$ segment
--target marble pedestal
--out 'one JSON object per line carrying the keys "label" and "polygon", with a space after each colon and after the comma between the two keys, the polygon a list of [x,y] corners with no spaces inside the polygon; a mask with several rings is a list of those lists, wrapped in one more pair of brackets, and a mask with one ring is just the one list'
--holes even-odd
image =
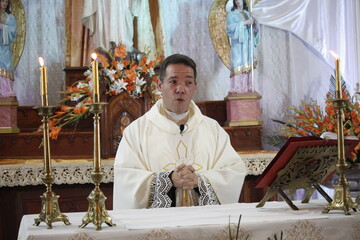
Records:
{"label": "marble pedestal", "polygon": [[261,96],[256,92],[248,92],[246,93],[229,93],[227,97],[225,98],[227,111],[227,122],[224,124],[227,126],[252,126],[261,125],[264,123],[261,119],[260,102]]}
{"label": "marble pedestal", "polygon": [[13,97],[0,97],[0,133],[18,133],[20,132],[18,127],[17,126],[17,109],[18,103],[17,99],[14,95]]}

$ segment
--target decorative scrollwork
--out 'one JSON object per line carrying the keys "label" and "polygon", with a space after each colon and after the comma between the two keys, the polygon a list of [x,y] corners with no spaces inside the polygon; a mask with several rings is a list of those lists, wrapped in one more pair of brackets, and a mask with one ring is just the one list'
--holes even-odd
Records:
{"label": "decorative scrollwork", "polygon": [[298,189],[303,188],[305,189],[311,187],[315,183],[322,183],[329,174],[335,170],[337,159],[337,146],[320,146],[316,147],[305,147],[299,148],[285,168],[279,171],[277,177],[271,186],[277,187],[281,187],[282,190],[289,189]]}
{"label": "decorative scrollwork", "polygon": [[124,112],[121,112],[120,116],[116,122],[114,130],[115,129],[113,137],[114,150],[115,148],[116,150],[122,138],[124,129],[135,119],[126,111],[122,111]]}

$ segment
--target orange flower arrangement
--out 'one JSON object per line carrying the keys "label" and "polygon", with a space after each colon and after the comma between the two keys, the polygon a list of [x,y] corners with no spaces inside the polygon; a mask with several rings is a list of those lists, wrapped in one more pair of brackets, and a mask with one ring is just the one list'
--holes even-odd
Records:
{"label": "orange flower arrangement", "polygon": [[[147,51],[143,54],[136,54],[137,60],[130,56],[126,50],[126,46],[121,43],[109,50],[103,49],[97,49],[96,51],[100,65],[99,72],[100,78],[107,82],[107,88],[106,93],[110,96],[121,94],[126,91],[131,97],[138,98],[143,96],[143,92],[147,91],[147,83],[150,83],[152,101],[155,102],[162,97],[157,88],[157,83],[160,79],[155,74],[154,69],[163,59],[155,54],[153,58],[149,58],[149,52]],[[90,114],[88,104],[92,102],[92,93],[93,89],[92,78],[92,70],[91,68],[84,73],[87,79],[77,81],[72,86],[67,87],[65,91],[60,91],[66,96],[58,102],[63,104],[59,112],[58,110],[50,119],[50,137],[56,141],[59,133],[64,126],[69,125],[76,125],[81,119],[85,118]]]}
{"label": "orange flower arrangement", "polygon": [[[334,99],[334,95],[329,92],[326,96],[326,101],[325,112],[322,111],[320,105],[318,105],[316,101],[312,99],[308,102],[302,101],[300,107],[292,106],[289,110],[291,111],[290,120],[286,121],[272,120],[282,124],[284,125],[276,131],[280,132],[281,136],[271,136],[266,139],[268,143],[275,146],[281,146],[289,137],[312,136],[320,137],[323,132],[332,132],[337,133],[337,110],[333,107],[332,100]],[[360,138],[360,104],[352,97],[350,97],[349,93],[346,89],[342,89],[342,97],[349,100],[344,110],[344,136],[355,136]],[[353,160],[352,164],[360,164],[360,153],[357,152],[360,148],[360,143],[355,149],[355,150],[352,154]]]}

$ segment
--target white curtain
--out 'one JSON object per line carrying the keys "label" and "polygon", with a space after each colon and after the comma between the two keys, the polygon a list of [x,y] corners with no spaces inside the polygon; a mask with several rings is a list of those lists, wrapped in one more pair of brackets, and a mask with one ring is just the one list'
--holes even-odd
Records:
{"label": "white curtain", "polygon": [[[257,50],[259,63],[258,67],[255,73],[255,90],[262,95],[261,104],[264,123],[264,136],[276,134],[273,130],[281,127],[271,119],[287,120],[287,108],[293,105],[299,105],[301,100],[316,99],[320,104],[324,104],[325,95],[329,88],[330,77],[333,73],[335,59],[329,54],[329,50],[334,50],[341,58],[341,71],[351,93],[359,81],[360,31],[359,23],[360,17],[360,4],[358,0],[334,0],[330,1],[318,0],[263,0],[252,9],[261,25],[261,43]],[[197,93],[194,99],[199,101],[208,100],[220,100],[224,98],[229,90],[229,71],[218,58],[215,52],[208,33],[207,17],[213,0],[181,0],[177,1],[159,0],[160,4],[166,54],[181,53],[186,54],[194,58],[198,64],[199,72]],[[265,150],[272,147],[264,145]]]}
{"label": "white curtain", "polygon": [[217,55],[215,51],[209,35],[208,16],[213,0],[159,0],[161,24],[163,30],[165,55],[168,56],[172,54],[179,53],[187,55],[194,59],[197,64],[198,78],[197,92],[195,96],[195,100],[222,100],[227,94],[230,88],[229,71]]}
{"label": "white curtain", "polygon": [[341,62],[340,68],[343,76],[349,86],[349,90],[353,90],[357,83],[360,75],[358,56],[360,44],[359,33],[360,35],[360,27],[358,23],[360,18],[360,2],[355,0],[338,0],[334,1],[312,0],[289,0],[285,1],[281,0],[263,0],[254,7],[254,12],[258,18],[260,23],[269,26],[289,31],[307,43],[309,47],[315,49],[324,59],[324,61],[328,63],[330,67],[334,68],[335,62],[334,57],[330,54],[329,50],[333,50],[339,55]]}
{"label": "white curtain", "polygon": [[[262,116],[264,123],[263,136],[276,135],[273,131],[281,126],[271,119],[286,120],[288,113],[287,109],[293,105],[298,106],[301,100],[308,100],[312,98],[318,101],[319,104],[324,105],[324,101],[325,95],[329,89],[330,77],[334,70],[324,61],[322,57],[307,44],[290,32],[262,25],[262,43],[258,50],[258,58],[261,59],[255,76],[255,88],[262,96],[261,102]],[[266,149],[273,149],[264,144],[262,145]]]}
{"label": "white curtain", "polygon": [[39,81],[40,75],[38,57],[43,56],[48,74],[48,85],[49,103],[53,105],[57,103],[61,96],[58,92],[64,88],[65,78],[65,74],[63,70],[65,65],[66,42],[65,29],[65,0],[22,0],[26,17],[26,39],[23,54],[16,69],[15,74],[14,90],[17,96],[20,105],[31,106],[40,105],[40,94]]}
{"label": "white curtain", "polygon": [[[338,0],[334,1],[312,0],[264,0],[254,7],[254,13],[263,27],[263,40],[260,49],[262,57],[257,80],[259,92],[263,95],[262,105],[264,124],[264,136],[273,135],[273,129],[277,129],[280,125],[273,123],[272,119],[287,120],[287,108],[293,105],[298,106],[302,100],[316,99],[320,105],[324,105],[324,99],[329,87],[331,75],[334,75],[335,59],[328,51],[333,49],[339,56],[341,61],[340,70],[346,82],[347,89],[354,94],[356,85],[359,81],[360,73],[359,67],[360,29],[358,23],[360,19],[360,3],[356,0]],[[266,149],[271,147],[263,145]]]}

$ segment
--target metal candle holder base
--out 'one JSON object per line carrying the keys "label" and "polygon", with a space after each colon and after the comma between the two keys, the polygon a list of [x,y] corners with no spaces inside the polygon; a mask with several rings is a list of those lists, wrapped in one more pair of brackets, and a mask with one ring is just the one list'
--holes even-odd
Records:
{"label": "metal candle holder base", "polygon": [[105,205],[106,198],[102,191],[100,190],[99,185],[103,176],[102,172],[97,173],[93,172],[91,174],[92,179],[95,183],[95,187],[88,197],[89,206],[86,215],[85,215],[82,220],[82,224],[78,227],[84,228],[88,223],[92,223],[96,226],[96,230],[100,230],[102,229],[101,224],[105,223],[109,226],[116,226],[116,225],[112,223],[112,219],[111,218],[107,212]]}
{"label": "metal candle holder base", "polygon": [[94,189],[87,198],[89,203],[88,211],[82,220],[82,224],[78,227],[84,228],[88,223],[92,223],[96,226],[96,230],[102,230],[101,224],[105,223],[109,226],[117,226],[112,223],[112,219],[108,214],[105,205],[106,197],[100,189],[100,184],[103,177],[103,173],[101,169],[100,142],[100,118],[99,114],[103,112],[103,108],[106,103],[99,102],[101,103],[96,103],[90,104],[90,112],[94,114],[94,170],[91,174],[91,177],[95,185]]}
{"label": "metal candle holder base", "polygon": [[47,176],[44,178],[42,178],[43,182],[45,183],[47,187],[47,191],[41,196],[40,197],[42,201],[42,204],[41,211],[38,217],[33,220],[35,221],[34,225],[37,226],[42,222],[44,222],[47,224],[47,228],[50,229],[52,228],[52,223],[55,222],[61,221],[65,223],[66,225],[70,225],[70,223],[67,216],[61,213],[60,210],[58,202],[59,196],[55,194],[55,193],[51,191],[51,186],[54,181],[53,177],[51,176]]}
{"label": "metal candle holder base", "polygon": [[[338,131],[338,162],[336,165],[336,171],[339,176],[339,181],[337,185],[334,185],[334,196],[333,201],[324,207],[323,213],[327,213],[331,210],[343,210],[345,213],[345,215],[350,215],[350,209],[352,209],[356,212],[359,211],[358,204],[353,201],[350,195],[349,185],[345,176],[346,168],[347,170],[347,165],[345,161],[344,139],[343,126],[343,122],[342,118],[343,114],[343,110],[346,106],[347,99],[343,99],[338,97],[333,102],[334,108],[338,109],[337,116],[338,121],[337,125]],[[339,93],[337,96],[341,96]]]}
{"label": "metal candle holder base", "polygon": [[323,213],[327,213],[331,210],[343,210],[345,213],[345,215],[351,215],[350,210],[351,208],[355,212],[359,211],[358,206],[358,204],[352,200],[351,195],[350,197],[349,184],[347,183],[340,183],[340,181],[338,185],[334,185],[334,197],[333,201],[326,206],[324,208]]}
{"label": "metal candle holder base", "polygon": [[49,118],[52,114],[52,107],[48,106],[43,106],[41,107],[35,107],[34,109],[38,110],[38,114],[43,117],[43,135],[44,157],[44,161],[45,175],[42,179],[46,187],[46,191],[41,197],[42,203],[41,212],[38,217],[33,220],[35,221],[34,225],[37,226],[42,222],[46,222],[48,230],[52,228],[52,223],[55,222],[61,221],[68,225],[70,224],[68,217],[61,213],[58,202],[59,196],[55,194],[52,190],[52,184],[54,183],[54,179],[52,174],[51,165],[50,143],[49,140]]}

